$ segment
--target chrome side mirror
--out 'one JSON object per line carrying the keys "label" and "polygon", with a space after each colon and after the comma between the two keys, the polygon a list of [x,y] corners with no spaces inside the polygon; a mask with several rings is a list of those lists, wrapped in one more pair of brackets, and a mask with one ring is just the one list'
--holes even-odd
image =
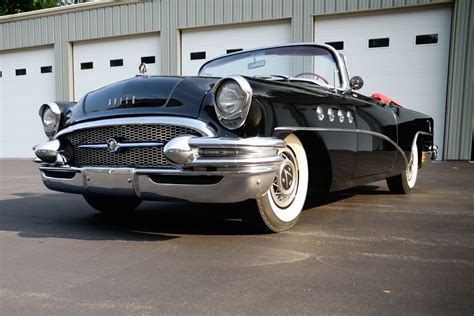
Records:
{"label": "chrome side mirror", "polygon": [[351,89],[354,90],[358,90],[362,88],[364,84],[364,83],[363,79],[359,76],[353,76],[350,80],[349,84]]}
{"label": "chrome side mirror", "polygon": [[350,79],[349,84],[349,88],[343,92],[342,93],[343,96],[345,96],[349,93],[355,90],[358,90],[362,88],[364,84],[363,79],[359,76],[354,76]]}

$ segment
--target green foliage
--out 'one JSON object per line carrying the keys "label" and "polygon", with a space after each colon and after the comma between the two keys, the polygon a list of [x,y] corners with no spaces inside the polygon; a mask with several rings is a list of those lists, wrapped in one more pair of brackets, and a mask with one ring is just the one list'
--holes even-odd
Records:
{"label": "green foliage", "polygon": [[30,11],[58,6],[58,0],[0,0],[0,15],[5,15],[18,13]]}

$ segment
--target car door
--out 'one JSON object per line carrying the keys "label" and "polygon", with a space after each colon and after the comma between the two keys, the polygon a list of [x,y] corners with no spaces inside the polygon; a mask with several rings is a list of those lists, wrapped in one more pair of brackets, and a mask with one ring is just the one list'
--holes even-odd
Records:
{"label": "car door", "polygon": [[396,119],[393,113],[387,108],[376,103],[371,103],[360,100],[354,98],[355,119],[358,132],[357,135],[357,145],[356,166],[353,176],[354,179],[363,177],[383,174],[391,171],[395,162],[397,151],[395,145],[397,142],[397,130]]}

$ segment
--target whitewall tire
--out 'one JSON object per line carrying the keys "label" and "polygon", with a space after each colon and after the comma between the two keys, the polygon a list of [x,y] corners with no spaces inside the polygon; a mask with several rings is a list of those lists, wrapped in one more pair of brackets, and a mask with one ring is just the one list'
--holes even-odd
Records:
{"label": "whitewall tire", "polygon": [[288,147],[281,150],[280,154],[284,159],[278,171],[272,186],[265,194],[257,198],[258,213],[261,223],[264,229],[274,232],[278,232],[287,230],[294,226],[300,215],[306,199],[309,178],[308,165],[306,154],[303,145],[295,135],[291,134],[284,139]]}
{"label": "whitewall tire", "polygon": [[411,152],[406,170],[400,175],[389,178],[387,178],[387,184],[389,188],[392,193],[401,194],[406,194],[410,192],[415,186],[417,178],[419,166],[418,159],[418,148],[415,142],[411,147]]}

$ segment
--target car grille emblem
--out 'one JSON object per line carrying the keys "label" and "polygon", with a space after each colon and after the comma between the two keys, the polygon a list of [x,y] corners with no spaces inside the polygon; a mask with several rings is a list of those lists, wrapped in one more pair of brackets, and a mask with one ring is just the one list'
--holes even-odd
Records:
{"label": "car grille emblem", "polygon": [[112,138],[107,141],[107,147],[108,151],[112,153],[116,153],[119,149],[120,148],[118,142],[114,139]]}

